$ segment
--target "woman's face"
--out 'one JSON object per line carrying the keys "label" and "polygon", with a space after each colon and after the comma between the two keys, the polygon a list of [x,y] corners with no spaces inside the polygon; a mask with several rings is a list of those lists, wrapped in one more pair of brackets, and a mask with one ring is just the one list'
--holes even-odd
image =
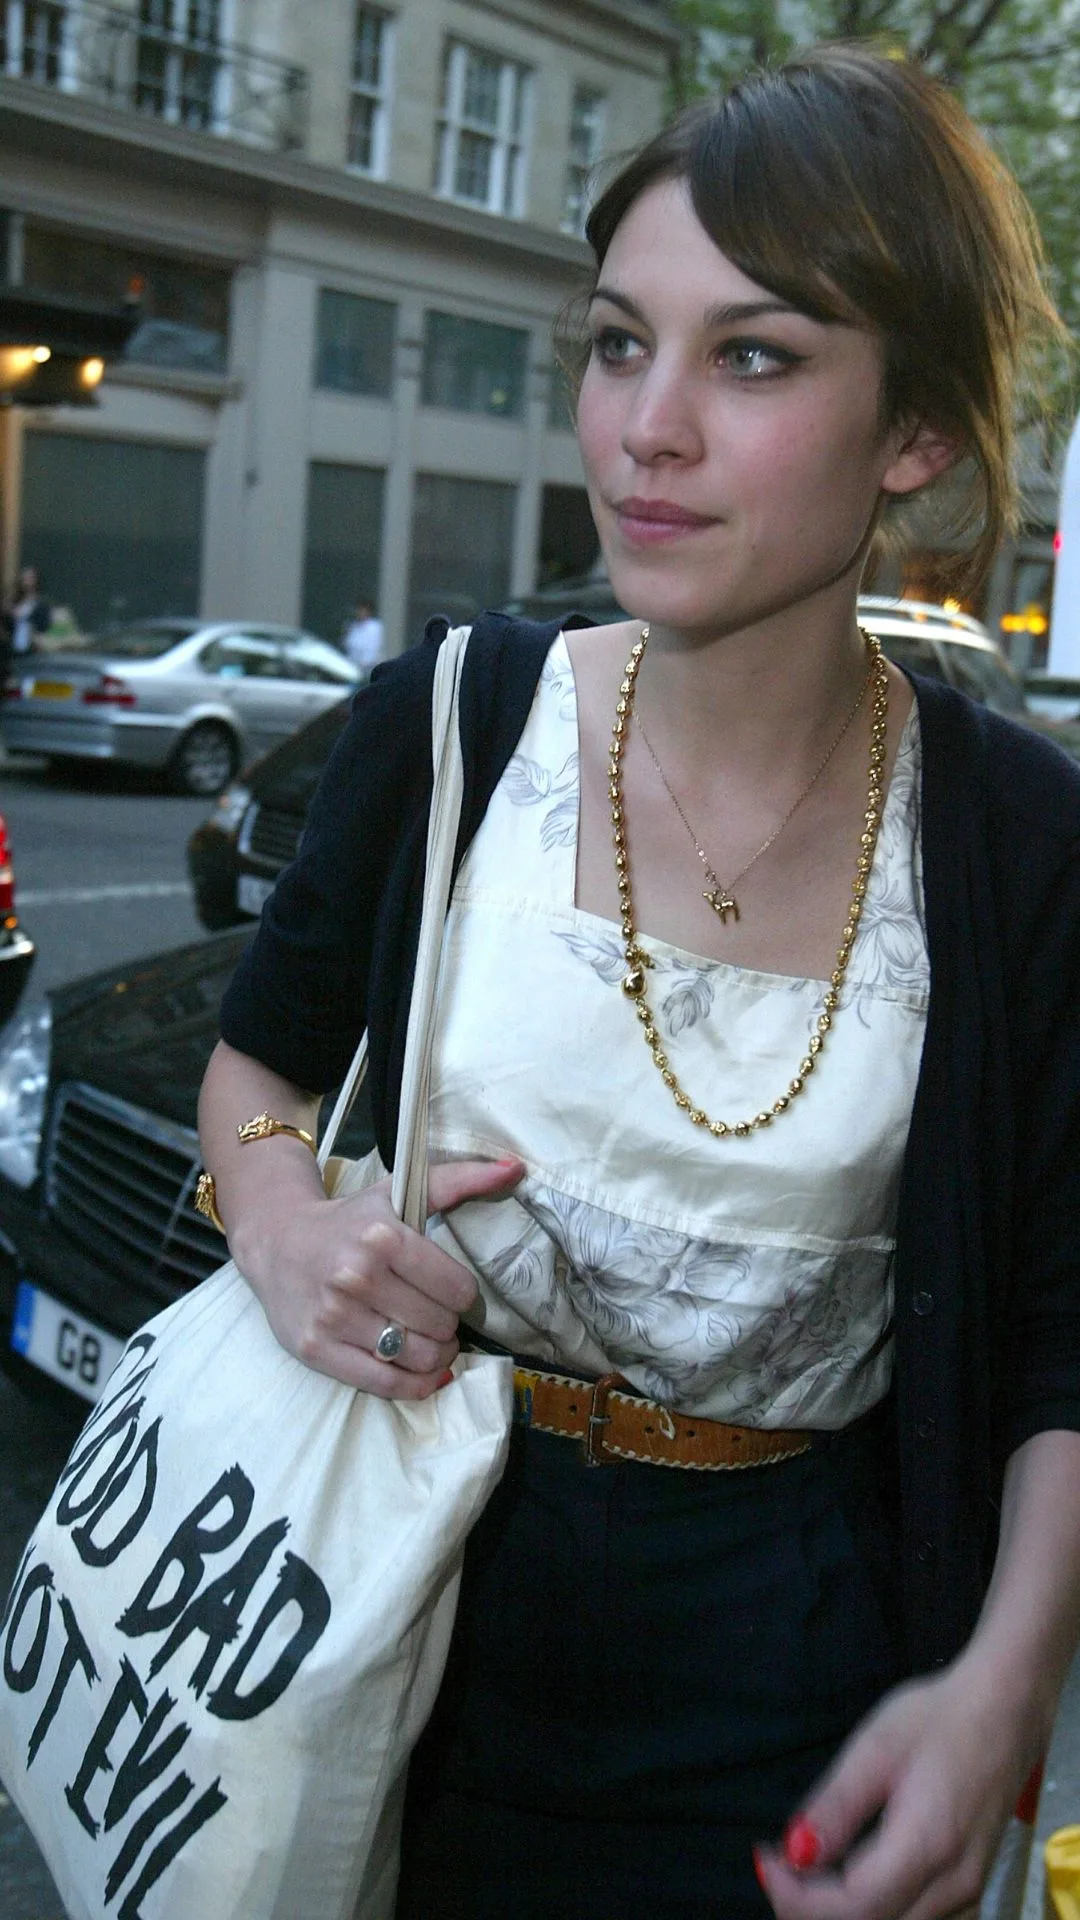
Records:
{"label": "woman's face", "polygon": [[883,347],[875,333],[855,326],[817,323],[748,279],[720,251],[700,225],[682,181],[651,186],[631,207],[610,243],[590,310],[591,354],[579,396],[578,429],[590,498],[616,595],[631,615],[686,632],[734,631],[795,605],[836,581],[853,597],[865,538],[882,490],[906,491],[928,477],[902,448],[903,434],[882,424]]}

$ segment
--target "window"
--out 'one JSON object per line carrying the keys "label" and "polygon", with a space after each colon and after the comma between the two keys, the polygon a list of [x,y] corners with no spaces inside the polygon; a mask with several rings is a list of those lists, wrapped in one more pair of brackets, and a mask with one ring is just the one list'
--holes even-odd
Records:
{"label": "window", "polygon": [[273,641],[246,635],[232,634],[209,644],[199,655],[199,668],[205,673],[224,679],[256,678],[279,679],[283,677],[283,661],[280,645]]}
{"label": "window", "polygon": [[393,358],[396,328],[396,307],[393,303],[324,288],[319,293],[317,316],[315,385],[319,388],[365,396],[388,397],[393,385]]}
{"label": "window", "polygon": [[117,306],[132,300],[138,307],[139,323],[121,357],[130,362],[219,374],[227,369],[230,273],[92,239],[28,220],[22,234],[22,283],[28,291]]}
{"label": "window", "polygon": [[407,643],[418,640],[429,617],[442,614],[454,622],[471,620],[481,607],[498,607],[508,598],[516,491],[513,485],[420,473],[415,478]]}
{"label": "window", "polygon": [[430,311],[425,316],[425,329],[421,399],[425,405],[518,419],[524,412],[528,333],[483,321]]}
{"label": "window", "polygon": [[166,121],[200,129],[212,128],[221,118],[218,90],[225,71],[219,55],[220,33],[220,0],[139,0],[135,90],[136,107]]}
{"label": "window", "polygon": [[387,173],[388,151],[388,105],[390,93],[393,22],[386,13],[361,3],[356,10],[354,34],[347,159],[349,165],[367,174],[381,177]]}
{"label": "window", "polygon": [[382,469],[327,462],[312,462],[309,469],[305,555],[302,601],[302,625],[310,632],[335,643],[340,639],[359,599],[378,604],[384,477]]}
{"label": "window", "polygon": [[338,685],[344,690],[356,684],[356,673],[350,662],[328,644],[312,638],[306,638],[284,645],[284,673],[288,678],[309,683]]}
{"label": "window", "polygon": [[937,650],[929,639],[916,633],[899,635],[890,633],[881,640],[889,659],[906,671],[917,672],[939,680],[946,678]]}
{"label": "window", "polygon": [[32,430],[26,433],[23,502],[23,552],[39,569],[54,603],[69,608],[80,630],[92,633],[108,624],[156,616],[192,614],[199,604],[205,454],[200,450],[108,437]]}
{"label": "window", "polygon": [[529,114],[530,76],[525,68],[496,54],[460,43],[448,42],[444,56],[442,106],[436,168],[436,191],[445,197],[464,201],[492,212],[520,216],[524,210],[524,176]]}
{"label": "window", "polygon": [[0,8],[0,72],[10,76],[24,77],[49,85],[63,84],[69,70],[75,23],[66,0],[7,0]]}
{"label": "window", "polygon": [[944,648],[954,684],[976,701],[984,702],[993,712],[1023,717],[1027,709],[1020,680],[996,650],[991,648],[944,642]]}
{"label": "window", "polygon": [[602,93],[591,87],[580,85],[575,88],[571,114],[568,163],[562,225],[564,231],[582,235],[589,206],[589,191],[593,173],[600,159],[603,144],[605,99]]}

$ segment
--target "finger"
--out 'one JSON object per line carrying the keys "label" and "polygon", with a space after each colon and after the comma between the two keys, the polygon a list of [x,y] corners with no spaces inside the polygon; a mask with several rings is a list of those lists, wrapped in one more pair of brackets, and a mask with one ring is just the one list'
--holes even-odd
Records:
{"label": "finger", "polygon": [[379,1358],[376,1348],[380,1336],[389,1325],[400,1327],[405,1337],[400,1351],[390,1363],[396,1370],[419,1374],[441,1373],[449,1367],[459,1352],[459,1344],[455,1335],[444,1341],[435,1341],[413,1329],[397,1315],[374,1315],[366,1313],[354,1331],[341,1345],[354,1345],[361,1351]]}
{"label": "finger", "polygon": [[846,1743],[830,1770],[822,1777],[788,1825],[781,1850],[789,1866],[804,1870],[828,1866],[844,1858],[857,1836],[885,1805],[892,1782],[893,1754],[872,1721],[858,1730]]}
{"label": "finger", "polygon": [[449,1363],[427,1373],[400,1368],[400,1364],[384,1362],[369,1351],[350,1345],[321,1343],[316,1352],[297,1354],[307,1366],[346,1386],[385,1399],[416,1401],[428,1398],[449,1383]]}
{"label": "finger", "polygon": [[404,1318],[435,1337],[446,1337],[454,1330],[444,1322],[431,1324],[417,1320],[421,1300],[456,1319],[474,1305],[478,1290],[475,1278],[465,1264],[402,1224],[388,1212],[385,1217],[367,1223],[341,1248],[332,1281],[345,1299],[368,1304],[386,1304],[385,1287],[389,1275],[416,1293]]}
{"label": "finger", "polygon": [[[460,1312],[436,1298],[412,1277],[406,1278],[394,1267],[385,1267],[366,1274],[362,1280],[347,1280],[342,1284],[340,1316],[334,1330],[344,1342],[365,1346],[374,1345],[368,1336],[370,1317],[378,1317],[378,1332],[387,1322],[395,1322],[429,1343],[445,1344],[456,1341]],[[451,1275],[452,1284],[463,1292],[471,1286],[467,1304],[471,1304],[476,1286],[467,1270],[460,1268],[465,1277],[464,1283]]]}
{"label": "finger", "polygon": [[526,1170],[523,1161],[515,1156],[497,1160],[474,1159],[433,1164],[428,1171],[428,1205],[430,1214],[447,1212],[470,1199],[491,1197],[510,1190],[522,1179]]}
{"label": "finger", "polygon": [[899,1786],[880,1825],[838,1865],[800,1873],[779,1853],[766,1853],[763,1862],[768,1889],[780,1920],[935,1920],[963,1911],[978,1890],[979,1877],[973,1866],[974,1855],[962,1848],[943,1808],[942,1795],[930,1797],[906,1781]]}

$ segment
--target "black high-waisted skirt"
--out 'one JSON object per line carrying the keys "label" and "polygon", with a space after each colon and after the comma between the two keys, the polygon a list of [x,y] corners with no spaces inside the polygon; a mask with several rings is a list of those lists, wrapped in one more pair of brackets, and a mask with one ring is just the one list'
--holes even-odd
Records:
{"label": "black high-waisted skirt", "polygon": [[573,1441],[515,1428],[507,1473],[469,1543],[450,1661],[435,1713],[410,1767],[397,1920],[761,1920],[771,1912],[753,1877],[752,1843],[773,1840],[860,1717],[904,1674],[897,1616],[898,1554],[884,1468],[886,1419],[877,1415],[793,1459],[757,1469],[714,1473],[626,1463],[589,1468]]}

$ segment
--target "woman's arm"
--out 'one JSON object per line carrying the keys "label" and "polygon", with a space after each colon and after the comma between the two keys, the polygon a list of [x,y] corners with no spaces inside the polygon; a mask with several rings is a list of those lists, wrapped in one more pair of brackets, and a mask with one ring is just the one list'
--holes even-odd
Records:
{"label": "woman's arm", "polygon": [[[780,1848],[761,1850],[759,1872],[779,1920],[932,1920],[972,1913],[1020,1786],[1049,1741],[1059,1696],[1080,1632],[1080,1433],[1048,1430],[1020,1445],[1007,1464],[1000,1537],[993,1579],[976,1631],[962,1655],[940,1676],[893,1691],[848,1740],[834,1767],[801,1808],[794,1851],[813,1865],[796,1872]],[[856,1841],[871,1820],[877,1822],[867,1839]]]}
{"label": "woman's arm", "polygon": [[[457,1319],[475,1300],[475,1283],[465,1267],[398,1221],[391,1210],[388,1180],[344,1199],[327,1199],[313,1154],[303,1142],[282,1133],[244,1145],[237,1140],[236,1127],[262,1110],[314,1134],[320,1101],[253,1059],[221,1041],[210,1060],[200,1096],[199,1119],[204,1162],[214,1176],[218,1208],[235,1261],[259,1298],[279,1342],[307,1364],[347,1384],[390,1398],[422,1398],[439,1387],[457,1350]],[[513,1161],[464,1161],[431,1167],[428,1200],[432,1212],[447,1211],[465,1200],[504,1192],[521,1179],[523,1163]],[[376,1358],[372,1351],[381,1329],[394,1320],[408,1334],[401,1355],[392,1365]]]}

